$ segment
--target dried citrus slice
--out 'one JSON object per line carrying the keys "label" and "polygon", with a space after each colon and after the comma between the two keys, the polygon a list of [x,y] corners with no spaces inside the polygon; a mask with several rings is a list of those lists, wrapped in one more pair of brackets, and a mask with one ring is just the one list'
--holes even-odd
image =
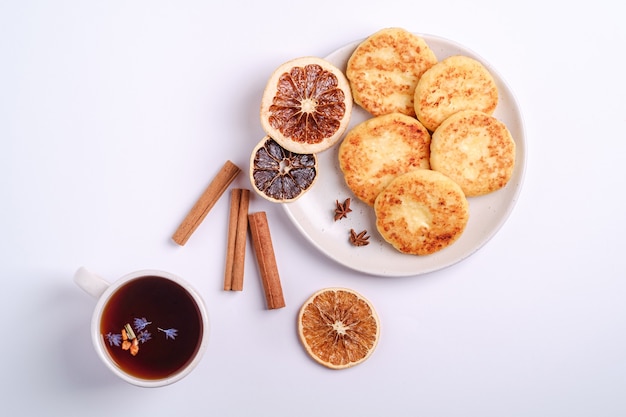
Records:
{"label": "dried citrus slice", "polygon": [[378,342],[380,331],[379,317],[370,302],[361,295],[351,289],[343,288],[327,288],[319,291],[312,295],[301,307],[298,318],[298,331],[300,339],[306,350],[313,359],[324,366],[334,369],[341,369],[353,366],[366,360],[373,352]]}
{"label": "dried citrus slice", "polygon": [[300,57],[282,64],[274,71],[268,81],[263,94],[260,113],[261,123],[266,133],[282,146],[291,151],[304,154],[321,152],[331,147],[338,142],[350,122],[353,102],[349,82],[342,71],[324,59],[313,57]]}
{"label": "dried citrus slice", "polygon": [[313,185],[317,177],[317,157],[313,154],[300,154],[286,150],[270,137],[266,135],[255,147],[252,153],[250,161],[250,180],[255,191],[263,197],[274,202],[287,202],[296,200]]}

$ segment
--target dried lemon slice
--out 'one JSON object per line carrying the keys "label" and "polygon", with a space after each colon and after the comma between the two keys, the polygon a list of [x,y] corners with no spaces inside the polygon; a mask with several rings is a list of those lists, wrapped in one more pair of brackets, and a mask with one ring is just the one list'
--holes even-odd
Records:
{"label": "dried lemon slice", "polygon": [[331,369],[342,369],[356,365],[367,359],[375,349],[380,335],[380,325],[378,315],[369,301],[353,290],[345,288],[327,288],[319,291],[312,295],[301,307],[298,318],[298,331],[300,339],[308,354],[317,362]]}
{"label": "dried lemon slice", "polygon": [[286,150],[270,137],[266,136],[255,146],[250,159],[250,179],[254,190],[263,197],[273,202],[289,202],[297,199],[314,184],[317,177],[317,157],[313,154],[300,154]]}
{"label": "dried lemon slice", "polygon": [[274,71],[268,81],[262,97],[260,115],[262,125],[266,133],[283,147],[293,152],[305,154],[316,153],[326,150],[337,143],[348,126],[351,115],[353,102],[349,83],[342,71],[324,59],[313,57],[300,57],[282,64]]}

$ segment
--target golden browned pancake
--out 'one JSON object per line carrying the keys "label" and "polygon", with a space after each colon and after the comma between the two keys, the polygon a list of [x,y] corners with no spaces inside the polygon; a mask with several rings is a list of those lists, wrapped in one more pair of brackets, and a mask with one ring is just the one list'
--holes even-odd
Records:
{"label": "golden browned pancake", "polygon": [[373,205],[377,196],[394,178],[403,173],[416,168],[429,168],[430,133],[415,118],[399,113],[393,113],[368,119],[352,128],[346,135],[340,145],[338,153],[339,163],[347,185],[357,197],[369,205]]}
{"label": "golden browned pancake", "polygon": [[375,202],[376,226],[382,237],[400,252],[417,255],[428,255],[447,247],[458,239],[464,230],[469,218],[469,205],[460,187],[453,181],[441,173],[432,170],[418,169],[399,176],[391,182],[385,190],[380,193]]}
{"label": "golden browned pancake", "polygon": [[414,101],[416,116],[429,131],[434,131],[443,120],[455,113],[462,110],[478,110],[491,115],[498,104],[498,90],[493,78],[486,68],[479,62],[467,56],[456,55],[447,58],[439,62],[423,74],[416,86]]}
{"label": "golden browned pancake", "polygon": [[401,28],[386,28],[371,35],[360,44],[351,55],[347,64],[346,75],[350,83],[354,100],[359,105],[374,116],[396,112],[414,116],[415,110],[413,102],[415,88],[422,73],[436,63],[437,59],[434,53],[422,38]]}
{"label": "golden browned pancake", "polygon": [[486,194],[504,187],[511,177],[515,162],[515,143],[507,127],[500,121],[493,116],[478,111],[466,110],[455,114],[446,119],[433,133],[431,143],[431,168],[445,174],[459,184],[468,197]]}

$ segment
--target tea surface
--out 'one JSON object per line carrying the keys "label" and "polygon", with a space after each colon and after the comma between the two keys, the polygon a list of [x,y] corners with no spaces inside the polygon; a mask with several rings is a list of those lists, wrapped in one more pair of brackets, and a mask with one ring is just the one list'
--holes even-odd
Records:
{"label": "tea surface", "polygon": [[[180,370],[192,360],[199,347],[202,338],[203,328],[200,312],[194,300],[182,286],[164,278],[153,276],[145,276],[130,281],[116,291],[110,299],[105,308],[100,323],[101,334],[108,353],[122,370],[136,377],[153,380],[165,378],[174,374]],[[136,345],[135,352],[131,346]]]}

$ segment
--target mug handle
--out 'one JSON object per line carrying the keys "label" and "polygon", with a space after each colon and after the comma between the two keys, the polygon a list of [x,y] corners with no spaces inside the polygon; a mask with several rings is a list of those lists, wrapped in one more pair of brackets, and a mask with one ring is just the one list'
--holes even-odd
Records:
{"label": "mug handle", "polygon": [[83,290],[96,299],[100,297],[109,286],[111,284],[99,276],[91,272],[84,267],[80,267],[74,274],[74,282]]}

